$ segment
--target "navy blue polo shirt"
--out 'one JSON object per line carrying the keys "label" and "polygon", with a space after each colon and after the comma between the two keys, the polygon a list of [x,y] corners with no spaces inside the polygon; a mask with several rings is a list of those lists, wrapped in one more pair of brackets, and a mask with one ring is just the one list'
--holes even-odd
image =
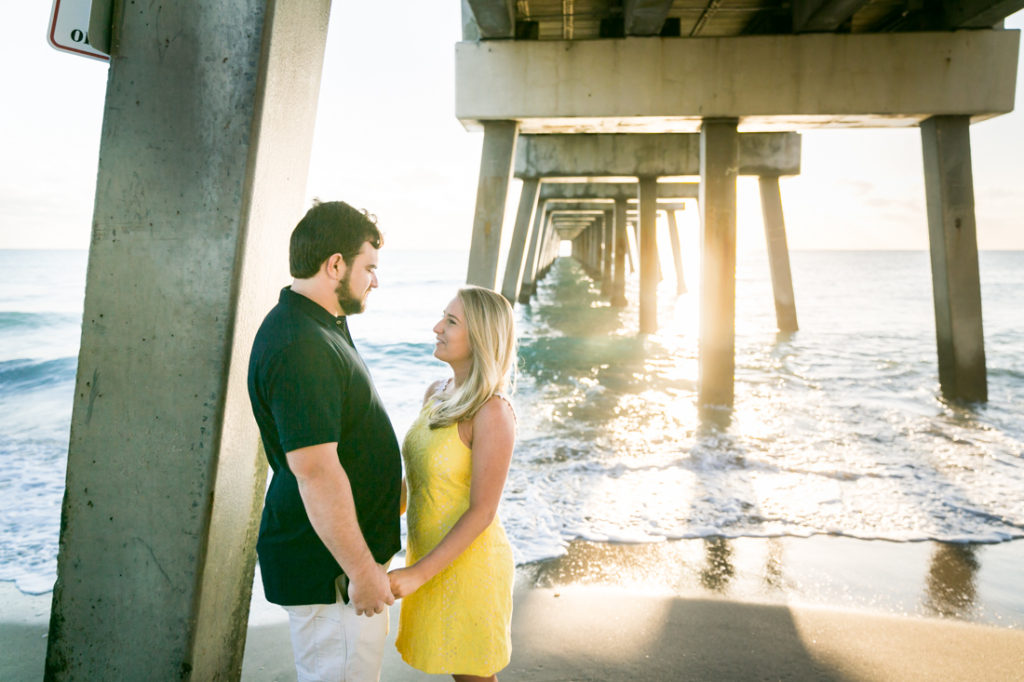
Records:
{"label": "navy blue polo shirt", "polygon": [[350,337],[345,316],[335,317],[318,304],[286,287],[256,334],[249,361],[248,393],[273,475],[266,496],[257,545],[265,594],[269,602],[285,605],[333,603],[336,599],[334,581],[343,571],[313,529],[285,455],[291,450],[336,441],[339,460],[350,480],[358,522],[370,550],[378,564],[386,562],[400,549],[399,508],[402,458],[395,433],[370,376]]}

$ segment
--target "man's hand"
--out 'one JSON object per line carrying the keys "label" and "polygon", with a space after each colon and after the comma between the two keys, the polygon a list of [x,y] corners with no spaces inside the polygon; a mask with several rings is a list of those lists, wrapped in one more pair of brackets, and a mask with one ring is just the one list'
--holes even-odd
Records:
{"label": "man's hand", "polygon": [[394,570],[388,573],[391,591],[395,598],[402,598],[410,595],[423,585],[426,581],[414,564],[411,566]]}
{"label": "man's hand", "polygon": [[390,588],[387,574],[384,567],[375,564],[373,568],[358,577],[349,576],[349,584],[348,591],[350,602],[358,615],[372,616],[381,613],[396,600]]}

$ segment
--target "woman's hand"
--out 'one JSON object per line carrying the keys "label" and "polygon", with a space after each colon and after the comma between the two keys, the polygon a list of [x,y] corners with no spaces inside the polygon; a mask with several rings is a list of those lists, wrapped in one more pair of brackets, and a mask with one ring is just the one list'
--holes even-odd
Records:
{"label": "woman's hand", "polygon": [[393,570],[388,573],[392,593],[396,599],[408,596],[414,592],[427,581],[423,576],[415,563],[411,566]]}

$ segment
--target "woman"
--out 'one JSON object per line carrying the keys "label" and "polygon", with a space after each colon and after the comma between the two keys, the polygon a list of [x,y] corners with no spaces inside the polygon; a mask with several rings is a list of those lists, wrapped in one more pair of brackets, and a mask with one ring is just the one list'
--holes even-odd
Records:
{"label": "woman", "polygon": [[451,366],[453,377],[433,384],[426,393],[423,409],[406,436],[402,449],[408,485],[408,525],[407,566],[389,573],[393,595],[403,599],[396,645],[405,662],[426,673],[451,673],[456,680],[496,680],[496,672],[508,665],[510,653],[510,624],[514,567],[511,548],[496,513],[509,467],[515,439],[515,414],[503,394],[516,356],[512,308],[500,294],[481,287],[465,287],[447,306],[442,320],[433,328],[437,341],[433,355]]}

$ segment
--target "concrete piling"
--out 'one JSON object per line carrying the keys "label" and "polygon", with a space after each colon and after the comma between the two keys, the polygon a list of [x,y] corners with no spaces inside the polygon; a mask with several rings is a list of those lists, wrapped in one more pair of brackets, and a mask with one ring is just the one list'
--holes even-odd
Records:
{"label": "concrete piling", "polygon": [[980,285],[968,116],[934,116],[922,122],[921,127],[936,327],[940,384],[943,395],[953,400],[987,401],[987,384],[982,319]]}
{"label": "concrete piling", "polygon": [[484,122],[484,137],[481,155],[481,162],[467,275],[467,283],[491,288],[495,287],[505,207],[511,176],[518,130],[518,122],[506,120]]}
{"label": "concrete piling", "polygon": [[523,276],[526,246],[530,236],[530,230],[534,222],[534,215],[539,195],[540,181],[536,178],[527,178],[523,182],[517,216],[506,262],[506,267],[501,291],[504,297],[514,305],[517,300]]}
{"label": "concrete piling", "polygon": [[759,184],[766,241],[776,313],[778,330],[784,333],[796,332],[798,328],[795,301],[780,191],[778,176],[759,176]]}
{"label": "concrete piling", "polygon": [[44,678],[48,680],[228,680],[240,677],[255,559],[254,546],[266,474],[246,390],[247,360],[253,334],[287,276],[288,233],[302,215],[330,2],[278,3],[250,0],[231,5],[180,3],[126,5],[113,16],[118,38],[109,69],[58,555]]}
{"label": "concrete piling", "polygon": [[628,304],[625,296],[626,258],[628,250],[628,242],[626,218],[627,208],[627,202],[625,198],[615,198],[614,209],[614,260],[612,278],[611,306],[622,307]]}
{"label": "concrete piling", "polygon": [[658,329],[657,314],[657,289],[659,277],[659,268],[656,235],[657,189],[657,177],[640,177],[638,192],[638,240],[640,271],[639,331],[643,334],[655,333]]}
{"label": "concrete piling", "polygon": [[601,259],[601,296],[609,296],[611,293],[611,263],[613,258],[614,246],[614,212],[611,210],[605,210],[604,214],[601,218],[601,242],[604,246],[602,252],[603,256]]}
{"label": "concrete piling", "polygon": [[677,221],[676,210],[666,210],[667,215],[668,229],[672,250],[675,269],[677,286],[676,291],[677,295],[681,295],[687,293],[687,289],[685,281],[682,257],[682,252]]}
{"label": "concrete piling", "polygon": [[545,212],[544,206],[538,202],[539,205],[535,207],[533,225],[531,229],[529,246],[523,272],[523,278],[518,299],[520,303],[528,303],[535,290],[540,250],[542,246],[544,237],[543,233],[546,229]]}
{"label": "concrete piling", "polygon": [[700,137],[700,202],[702,229],[702,277],[699,352],[699,378],[698,401],[701,405],[732,405],[734,396],[736,223],[736,184],[738,172],[739,142],[736,119],[706,119],[702,122]]}

